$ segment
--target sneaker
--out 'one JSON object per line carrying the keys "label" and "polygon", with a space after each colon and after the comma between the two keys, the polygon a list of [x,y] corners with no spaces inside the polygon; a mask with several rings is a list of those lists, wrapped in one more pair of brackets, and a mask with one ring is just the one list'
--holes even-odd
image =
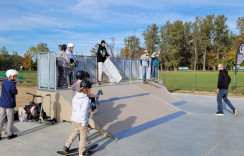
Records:
{"label": "sneaker", "polygon": [[224,114],[220,112],[216,112],[216,115],[219,116],[223,116]]}
{"label": "sneaker", "polygon": [[236,116],[238,115],[238,111],[236,109],[233,111]]}
{"label": "sneaker", "polygon": [[65,146],[64,146],[62,150],[64,153],[69,154],[69,148]]}
{"label": "sneaker", "polygon": [[153,83],[155,80],[155,78],[152,78]]}
{"label": "sneaker", "polygon": [[0,135],[0,139],[1,141],[1,137]]}
{"label": "sneaker", "polygon": [[12,139],[18,136],[16,135],[18,134],[11,134],[13,135],[9,135],[8,138],[8,139]]}

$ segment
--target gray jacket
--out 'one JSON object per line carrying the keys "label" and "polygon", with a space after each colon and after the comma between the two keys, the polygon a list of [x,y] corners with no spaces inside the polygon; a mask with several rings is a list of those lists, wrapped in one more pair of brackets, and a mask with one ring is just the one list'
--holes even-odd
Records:
{"label": "gray jacket", "polygon": [[148,55],[144,54],[143,54],[140,59],[141,61],[140,62],[141,66],[147,66],[148,68],[149,64],[149,61],[150,57]]}
{"label": "gray jacket", "polygon": [[67,52],[61,51],[57,54],[57,58],[56,56],[57,60],[57,66],[66,67],[67,68],[70,63],[70,60],[67,54],[65,53]]}

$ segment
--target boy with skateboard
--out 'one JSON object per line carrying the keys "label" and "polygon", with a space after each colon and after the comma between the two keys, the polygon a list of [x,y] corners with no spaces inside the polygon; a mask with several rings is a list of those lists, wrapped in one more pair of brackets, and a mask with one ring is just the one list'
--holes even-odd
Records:
{"label": "boy with skateboard", "polygon": [[86,80],[82,80],[82,81],[80,84],[80,88],[72,100],[72,114],[71,119],[73,122],[74,131],[73,132],[71,135],[63,148],[63,152],[67,154],[69,154],[69,150],[70,146],[73,142],[77,136],[79,134],[80,134],[79,149],[79,156],[85,155],[89,155],[90,153],[90,151],[86,151],[85,153],[86,132],[86,127],[88,123],[88,119],[89,101],[90,90],[92,86],[91,82]]}
{"label": "boy with skateboard", "polygon": [[2,83],[2,88],[0,102],[0,141],[1,139],[2,130],[3,126],[5,117],[7,116],[8,122],[7,127],[8,139],[12,139],[16,137],[17,137],[17,135],[13,133],[13,129],[14,113],[14,107],[16,107],[16,100],[15,96],[16,96],[18,92],[16,88],[16,84],[18,76],[17,75],[19,74],[17,70],[11,69],[6,72],[7,79],[4,79]]}

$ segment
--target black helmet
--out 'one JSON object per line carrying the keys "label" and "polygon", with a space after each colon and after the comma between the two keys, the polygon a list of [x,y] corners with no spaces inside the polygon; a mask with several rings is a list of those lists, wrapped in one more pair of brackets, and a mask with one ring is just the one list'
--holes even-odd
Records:
{"label": "black helmet", "polygon": [[67,45],[65,44],[62,44],[58,45],[58,46],[61,51],[66,51],[67,47]]}
{"label": "black helmet", "polygon": [[90,74],[87,72],[85,72],[84,78],[90,78]]}
{"label": "black helmet", "polygon": [[80,88],[91,88],[92,86],[91,82],[86,80],[82,80],[82,82],[80,84]]}
{"label": "black helmet", "polygon": [[83,80],[85,75],[85,71],[80,70],[76,72],[76,79],[79,80]]}

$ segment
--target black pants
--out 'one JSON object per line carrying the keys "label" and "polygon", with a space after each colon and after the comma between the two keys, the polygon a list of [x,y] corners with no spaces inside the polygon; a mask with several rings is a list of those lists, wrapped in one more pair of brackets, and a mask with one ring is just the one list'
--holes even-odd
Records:
{"label": "black pants", "polygon": [[61,86],[61,82],[63,77],[65,77],[67,82],[68,87],[70,84],[70,77],[68,75],[68,68],[66,67],[58,66],[58,74],[59,72],[58,81],[58,86]]}

